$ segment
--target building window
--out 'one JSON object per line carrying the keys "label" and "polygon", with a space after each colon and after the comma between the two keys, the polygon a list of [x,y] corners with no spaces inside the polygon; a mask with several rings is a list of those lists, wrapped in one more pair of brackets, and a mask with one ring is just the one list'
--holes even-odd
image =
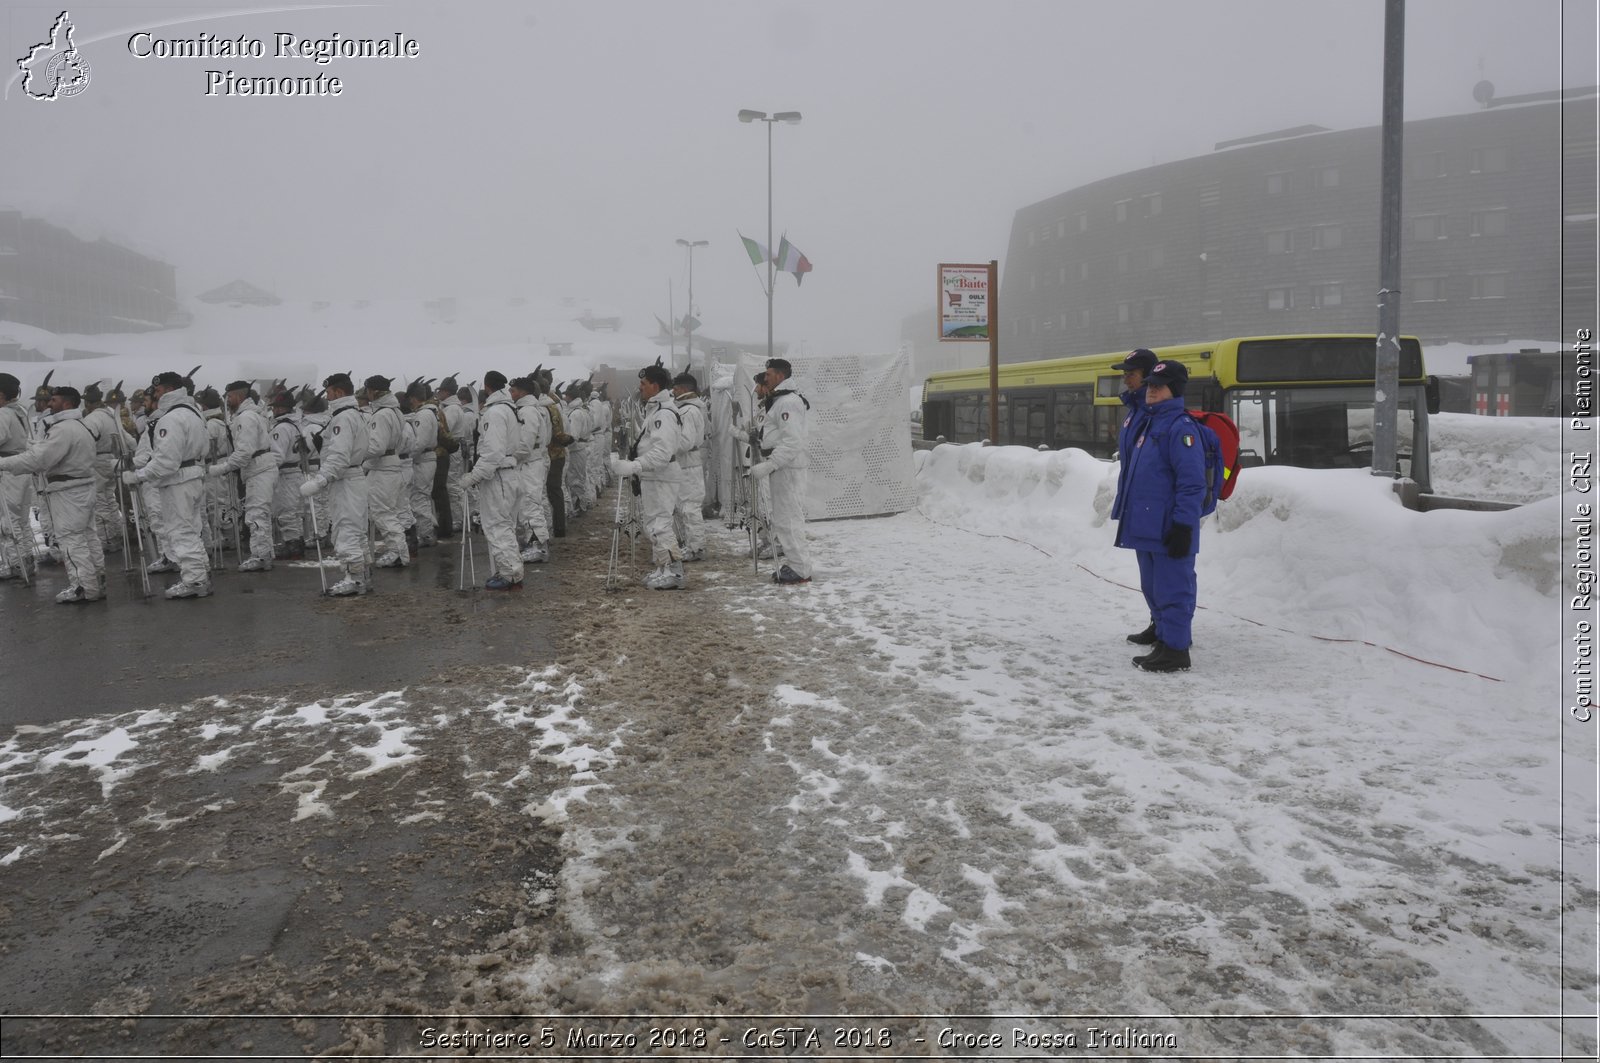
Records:
{"label": "building window", "polygon": [[1066,221],[1064,218],[1058,220],[1056,224],[1057,236],[1059,238],[1065,238],[1066,232]]}
{"label": "building window", "polygon": [[1339,186],[1339,167],[1330,165],[1316,168],[1313,172],[1314,186],[1318,188],[1333,188]]}
{"label": "building window", "polygon": [[1079,232],[1086,232],[1089,227],[1089,217],[1087,212],[1081,212],[1077,214],[1077,223]]}
{"label": "building window", "polygon": [[1079,310],[1079,326],[1086,329],[1090,323],[1090,310],[1086,307]]}
{"label": "building window", "polygon": [[1279,195],[1285,193],[1289,186],[1289,173],[1274,173],[1266,175],[1266,191],[1268,195]]}
{"label": "building window", "polygon": [[1293,250],[1292,230],[1277,230],[1266,232],[1267,254],[1279,254],[1288,253]]}
{"label": "building window", "polygon": [[1418,155],[1414,167],[1414,173],[1417,178],[1423,179],[1441,177],[1446,176],[1445,152],[1426,152]]}
{"label": "building window", "polygon": [[1116,272],[1120,274],[1127,273],[1129,268],[1129,252],[1123,251],[1117,254],[1116,259]]}
{"label": "building window", "polygon": [[1117,303],[1117,317],[1119,323],[1129,323],[1131,319],[1131,304],[1125,301]]}
{"label": "building window", "polygon": [[1506,149],[1502,147],[1475,148],[1470,152],[1469,171],[1473,173],[1492,173],[1505,172],[1507,168],[1508,158]]}
{"label": "building window", "polygon": [[1471,279],[1471,299],[1500,299],[1506,297],[1507,283],[1507,273],[1487,273],[1473,275]]}
{"label": "building window", "polygon": [[1067,271],[1065,266],[1061,266],[1059,269],[1058,285],[1065,286],[1067,282]]}
{"label": "building window", "polygon": [[1162,210],[1162,197],[1160,193],[1155,193],[1144,196],[1145,212],[1146,216],[1152,217],[1160,214]]}
{"label": "building window", "polygon": [[1413,235],[1415,239],[1421,241],[1446,239],[1445,215],[1420,215],[1413,218]]}
{"label": "building window", "polygon": [[1087,261],[1084,261],[1079,263],[1079,277],[1080,281],[1087,281],[1089,277],[1089,267]]}
{"label": "building window", "polygon": [[1155,247],[1150,249],[1149,254],[1149,268],[1156,269],[1164,266],[1164,250],[1160,247]]}
{"label": "building window", "polygon": [[1496,236],[1505,235],[1507,228],[1507,211],[1503,209],[1476,211],[1471,214],[1471,235],[1476,236]]}
{"label": "building window", "polygon": [[1336,225],[1325,225],[1312,228],[1312,248],[1321,250],[1338,248],[1342,246],[1342,226]]}
{"label": "building window", "polygon": [[1036,233],[1031,227],[1028,231],[1028,245],[1030,248],[1036,246]]}
{"label": "building window", "polygon": [[1037,281],[1039,276],[1035,273],[1029,273],[1029,288],[1030,292],[1036,291],[1038,286]]}
{"label": "building window", "polygon": [[1321,283],[1311,285],[1312,307],[1333,307],[1342,305],[1342,283]]}
{"label": "building window", "polygon": [[1266,289],[1266,301],[1267,309],[1271,311],[1287,310],[1293,308],[1293,291],[1291,287],[1284,286]]}
{"label": "building window", "polygon": [[1064,311],[1060,316],[1060,329],[1064,332],[1067,328],[1067,315]]}
{"label": "building window", "polygon": [[1125,222],[1128,217],[1129,200],[1122,200],[1115,203],[1115,220],[1118,222]]}
{"label": "building window", "polygon": [[1411,279],[1410,286],[1414,302],[1434,302],[1445,301],[1444,286],[1444,277],[1420,277]]}

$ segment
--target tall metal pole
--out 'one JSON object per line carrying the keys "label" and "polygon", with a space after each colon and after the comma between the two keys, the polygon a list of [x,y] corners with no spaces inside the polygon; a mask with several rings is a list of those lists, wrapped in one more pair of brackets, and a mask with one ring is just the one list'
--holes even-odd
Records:
{"label": "tall metal pole", "polygon": [[[686,318],[689,322],[694,320],[693,279],[693,258],[694,246],[691,242],[688,248],[688,304],[686,312]],[[686,371],[692,369],[692,358],[693,324],[686,324]]]}
{"label": "tall metal pole", "polygon": [[998,260],[990,260],[988,267],[988,302],[987,306],[989,341],[989,438],[996,445],[1000,445],[1001,439],[998,422],[999,394],[998,369],[999,363],[998,277]]}
{"label": "tall metal pole", "polygon": [[1405,0],[1386,0],[1382,117],[1379,311],[1376,344],[1372,475],[1399,478],[1397,442],[1400,338],[1400,288],[1404,47]]}
{"label": "tall metal pole", "polygon": [[669,275],[669,341],[670,359],[673,365],[676,366],[676,332],[678,327],[673,298],[672,282]]}
{"label": "tall metal pole", "polygon": [[767,356],[770,361],[774,356],[773,344],[774,280],[774,271],[772,233],[773,228],[772,129],[776,118],[766,118],[765,122],[768,130],[768,164],[767,168],[768,184],[768,223],[766,252],[768,269],[767,284],[768,318],[767,341]]}

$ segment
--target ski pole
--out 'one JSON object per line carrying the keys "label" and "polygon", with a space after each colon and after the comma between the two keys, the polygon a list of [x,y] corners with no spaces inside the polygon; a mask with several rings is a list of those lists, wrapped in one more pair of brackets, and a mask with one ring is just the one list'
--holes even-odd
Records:
{"label": "ski pole", "polygon": [[323,562],[323,556],[320,537],[316,532],[317,519],[317,512],[314,494],[307,497],[310,504],[310,511],[312,523],[312,535],[315,545],[317,557],[317,564],[323,595],[327,594],[326,574]]}
{"label": "ski pole", "polygon": [[[472,543],[472,529],[471,525],[472,517],[470,509],[465,507],[464,511],[466,515],[464,519],[465,536],[468,546],[468,562],[473,592],[477,591],[478,585],[475,568],[475,553]],[[471,505],[464,488],[463,493],[464,507]]]}
{"label": "ski pole", "polygon": [[145,522],[137,488],[132,486],[127,492],[131,505],[137,538],[139,558],[138,564],[144,598],[148,599],[151,595],[151,591],[144,535]]}
{"label": "ski pole", "polygon": [[618,579],[619,571],[620,541],[623,530],[623,520],[622,511],[625,488],[622,478],[618,478],[617,489],[617,498],[614,516],[613,531],[608,566],[606,588],[608,592],[617,590],[619,586]]}

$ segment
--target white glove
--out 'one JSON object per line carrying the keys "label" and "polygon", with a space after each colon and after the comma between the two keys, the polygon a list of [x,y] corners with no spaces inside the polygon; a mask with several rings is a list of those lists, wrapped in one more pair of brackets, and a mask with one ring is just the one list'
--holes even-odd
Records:
{"label": "white glove", "polygon": [[631,477],[639,474],[641,470],[639,461],[619,460],[613,467],[615,474],[620,477]]}
{"label": "white glove", "polygon": [[475,488],[480,481],[476,478],[472,472],[467,472],[462,475],[458,481],[460,490],[464,491],[468,491]]}
{"label": "white glove", "polygon": [[774,470],[774,465],[770,462],[764,462],[751,467],[750,474],[755,480],[763,480],[770,476]]}
{"label": "white glove", "polygon": [[212,477],[222,475],[227,471],[228,467],[225,463],[213,463],[207,466],[205,476]]}
{"label": "white glove", "polygon": [[617,452],[610,452],[608,459],[608,465],[614,473],[621,461],[620,456]]}
{"label": "white glove", "polygon": [[132,486],[138,485],[141,481],[136,471],[132,470],[127,470],[122,472],[121,477],[123,483]]}
{"label": "white glove", "polygon": [[303,497],[309,497],[319,492],[327,483],[319,476],[313,476],[305,479],[299,489],[300,493]]}

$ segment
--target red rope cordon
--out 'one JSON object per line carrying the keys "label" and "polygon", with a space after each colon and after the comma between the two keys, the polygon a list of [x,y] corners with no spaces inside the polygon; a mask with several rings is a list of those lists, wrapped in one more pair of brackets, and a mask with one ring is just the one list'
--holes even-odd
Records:
{"label": "red rope cordon", "polygon": [[[1234,619],[1267,629],[1331,643],[1357,644],[1391,653],[1414,662],[1499,683],[1502,679],[1419,657],[1391,647],[1360,639],[1338,638],[1304,633],[1270,625],[1254,619],[1233,614],[1224,614]],[[937,520],[928,515],[918,503],[915,510],[926,520],[938,526],[985,538],[1001,539],[1025,546],[1053,559],[1055,555],[1033,543],[1009,535],[981,533]],[[1142,593],[1140,588],[1124,584],[1104,576],[1076,561],[1073,566],[1102,581],[1125,590]],[[1199,604],[1197,608],[1210,610],[1209,606]]]}

